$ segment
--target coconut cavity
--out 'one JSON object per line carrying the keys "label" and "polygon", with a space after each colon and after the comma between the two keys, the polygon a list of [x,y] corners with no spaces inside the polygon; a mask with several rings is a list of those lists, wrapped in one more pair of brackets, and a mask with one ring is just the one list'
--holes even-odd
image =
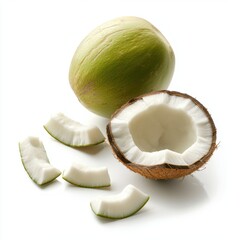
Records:
{"label": "coconut cavity", "polygon": [[132,136],[134,142],[139,149],[146,152],[150,152],[159,151],[167,149],[178,153],[182,153],[188,148],[195,142],[197,138],[196,127],[191,117],[182,110],[172,108],[165,105],[160,105],[151,107],[138,114],[130,121],[129,126],[129,130]]}
{"label": "coconut cavity", "polygon": [[211,116],[205,107],[198,101],[189,95],[178,92],[164,90],[144,95],[133,99],[124,105],[117,111],[116,111],[107,127],[108,140],[112,148],[114,155],[126,166],[132,170],[150,178],[158,179],[177,178],[191,173],[206,163],[213,153],[216,147],[216,129]]}

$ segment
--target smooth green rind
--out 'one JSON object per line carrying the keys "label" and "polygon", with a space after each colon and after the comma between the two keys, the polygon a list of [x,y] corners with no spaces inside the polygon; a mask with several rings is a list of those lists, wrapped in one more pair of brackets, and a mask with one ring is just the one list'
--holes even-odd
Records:
{"label": "smooth green rind", "polygon": [[69,74],[69,80],[72,88],[81,103],[92,112],[105,117],[110,117],[113,112],[129,100],[142,94],[156,90],[166,89],[170,82],[173,74],[175,62],[175,57],[172,48],[163,35],[154,27],[148,22],[143,19],[132,17],[123,17],[106,23],[97,28],[85,38],[79,46],[74,55],[71,64]]}
{"label": "smooth green rind", "polygon": [[49,135],[59,142],[69,147],[78,148],[83,147],[87,147],[97,145],[102,143],[105,142],[105,138],[101,141],[100,142],[96,142],[91,144],[83,145],[75,145],[64,142],[59,139],[50,132],[52,131],[49,131],[45,125],[43,125],[44,129],[48,132]]}
{"label": "smooth green rind", "polygon": [[20,155],[21,161],[24,168],[29,177],[33,182],[39,186],[47,185],[48,184],[52,182],[58,177],[61,175],[61,172],[52,179],[50,181],[44,182],[41,184],[40,184],[36,181],[37,180],[33,178],[28,170],[25,165],[24,162],[21,150],[20,141],[18,144]]}
{"label": "smooth green rind", "polygon": [[111,185],[112,184],[107,185],[95,186],[88,186],[76,184],[70,181],[66,178],[63,176],[62,177],[63,179],[69,183],[75,186],[85,188],[101,188],[110,187]]}
{"label": "smooth green rind", "polygon": [[146,201],[138,208],[132,212],[128,215],[120,217],[113,217],[109,216],[96,213],[93,209],[91,204],[90,202],[90,206],[95,215],[99,217],[111,219],[115,220],[120,219],[122,219],[130,217],[134,215],[144,207],[150,198],[150,197],[149,195],[146,199]]}

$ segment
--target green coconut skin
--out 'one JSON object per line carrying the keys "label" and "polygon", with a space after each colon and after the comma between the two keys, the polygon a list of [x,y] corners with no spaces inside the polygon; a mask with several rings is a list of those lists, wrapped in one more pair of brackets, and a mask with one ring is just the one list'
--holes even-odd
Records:
{"label": "green coconut skin", "polygon": [[143,19],[135,17],[121,17],[108,22],[98,27],[83,40],[78,47],[74,55],[70,66],[69,75],[70,84],[78,99],[87,109],[101,116],[109,118],[116,110],[129,100],[142,94],[157,90],[167,89],[170,83],[174,71],[175,59],[174,53],[170,45],[164,36],[150,23]]}

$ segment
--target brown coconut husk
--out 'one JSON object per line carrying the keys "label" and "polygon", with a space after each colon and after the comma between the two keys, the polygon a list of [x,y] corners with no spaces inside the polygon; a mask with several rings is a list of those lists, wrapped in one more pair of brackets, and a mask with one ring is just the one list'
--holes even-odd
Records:
{"label": "brown coconut husk", "polygon": [[174,91],[163,90],[149,93],[135,98],[131,100],[125,104],[112,115],[111,119],[114,118],[122,111],[127,107],[137,101],[142,99],[143,97],[151,95],[156,94],[166,93],[173,96],[177,96],[190,99],[193,103],[197,105],[200,109],[204,111],[208,119],[212,129],[212,143],[208,151],[201,159],[197,160],[194,164],[187,166],[183,166],[168,164],[162,164],[151,166],[142,165],[133,163],[128,160],[121,151],[121,150],[116,143],[112,134],[111,124],[111,120],[107,126],[107,135],[109,143],[112,149],[113,155],[123,164],[132,171],[142,175],[147,178],[154,179],[168,179],[179,178],[190,174],[197,170],[207,163],[213,154],[217,146],[216,141],[217,135],[217,131],[213,120],[210,114],[206,108],[197,100],[191,96],[187,94]]}

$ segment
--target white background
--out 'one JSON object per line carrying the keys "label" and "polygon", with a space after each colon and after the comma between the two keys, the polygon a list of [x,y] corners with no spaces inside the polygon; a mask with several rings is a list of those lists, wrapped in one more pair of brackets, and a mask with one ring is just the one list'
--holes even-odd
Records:
{"label": "white background", "polygon": [[[229,239],[239,239],[240,192],[239,175],[240,163],[239,154],[240,138],[239,119],[240,41],[239,29],[240,17],[237,1],[155,1],[151,0],[141,1],[99,1],[67,1],[2,0],[0,7],[0,120],[1,125],[0,134],[0,240],[19,239],[104,239],[122,238],[155,239],[217,239],[221,237]],[[104,133],[107,120],[91,113],[81,106],[72,91],[68,82],[68,70],[73,53],[83,37],[98,25],[110,19],[125,15],[133,15],[145,18],[161,30],[173,47],[176,57],[176,70],[169,89],[187,93],[195,97],[207,107],[213,118],[217,127],[219,148],[209,162],[202,170],[180,180],[166,181],[158,181],[148,180],[128,170],[113,157],[107,144],[80,150],[69,148],[53,140],[44,130],[42,126],[52,114],[60,111],[72,118],[83,123],[93,123],[99,126]],[[18,151],[18,141],[30,135],[36,135],[43,141],[51,163],[62,170],[75,160],[94,166],[107,166],[112,180],[111,188],[102,190],[77,188],[63,181],[60,177],[50,185],[43,187],[36,186],[27,175],[23,168]],[[90,209],[89,201],[97,195],[108,195],[118,193],[129,183],[134,184],[152,197],[145,207],[135,215],[126,219],[115,221],[97,218]]]}

